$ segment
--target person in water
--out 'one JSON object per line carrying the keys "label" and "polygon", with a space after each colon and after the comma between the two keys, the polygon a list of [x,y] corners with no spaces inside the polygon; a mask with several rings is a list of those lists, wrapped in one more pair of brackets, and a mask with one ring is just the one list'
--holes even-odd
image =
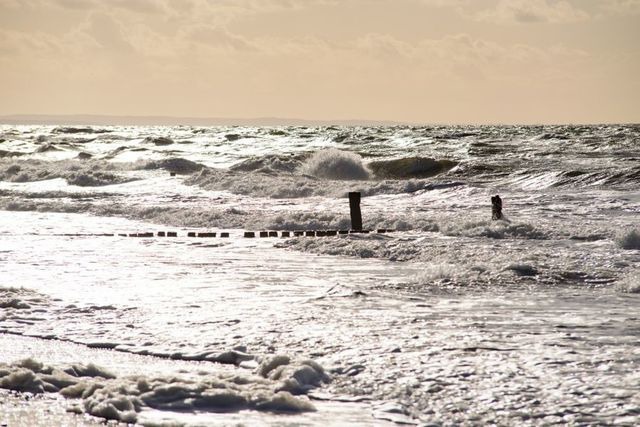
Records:
{"label": "person in water", "polygon": [[499,195],[494,195],[496,196],[491,197],[492,207],[492,220],[499,220],[503,219],[502,210],[502,201]]}

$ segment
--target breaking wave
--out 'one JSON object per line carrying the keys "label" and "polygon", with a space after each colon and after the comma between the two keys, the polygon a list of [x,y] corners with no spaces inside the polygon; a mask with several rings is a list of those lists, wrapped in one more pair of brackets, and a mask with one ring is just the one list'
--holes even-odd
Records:
{"label": "breaking wave", "polygon": [[63,161],[49,162],[37,160],[30,160],[28,161],[15,161],[7,163],[0,163],[0,180],[19,183],[26,182],[40,181],[58,178],[64,178],[70,185],[85,186],[101,186],[129,182],[134,179],[116,173],[121,171],[121,168],[113,164],[102,162],[94,162],[87,160],[81,162],[68,160]]}
{"label": "breaking wave", "polygon": [[449,160],[437,160],[430,158],[414,157],[382,161],[374,161],[367,164],[367,167],[372,170],[377,178],[390,179],[425,178],[431,177],[447,171],[456,166],[457,162]]}
{"label": "breaking wave", "polygon": [[440,230],[443,234],[451,236],[478,237],[483,237],[497,239],[504,239],[508,238],[515,239],[533,239],[538,240],[547,238],[546,234],[535,228],[533,225],[524,223],[512,223],[506,220],[500,221],[483,220],[481,221],[453,221],[440,224]]}
{"label": "breaking wave", "polygon": [[154,160],[143,162],[135,167],[139,169],[149,170],[162,169],[181,174],[191,174],[202,170],[205,166],[199,163],[189,160],[181,158],[168,158],[170,159]]}
{"label": "breaking wave", "polygon": [[161,136],[159,137],[146,137],[143,141],[143,143],[146,143],[153,144],[157,146],[162,146],[171,145],[175,143],[171,138]]}
{"label": "breaking wave", "polygon": [[640,293],[640,272],[636,271],[636,272],[628,274],[617,283],[617,289],[624,293],[631,293],[636,294]]}
{"label": "breaking wave", "polygon": [[306,153],[302,154],[278,155],[267,155],[259,157],[252,157],[237,164],[230,167],[230,170],[234,171],[249,172],[256,172],[272,174],[282,172],[289,173],[293,173],[303,165],[303,161],[310,156]]}
{"label": "breaking wave", "polygon": [[626,232],[620,233],[616,238],[616,242],[619,247],[623,249],[640,249],[640,229],[633,229]]}
{"label": "breaking wave", "polygon": [[109,129],[99,128],[88,126],[81,127],[67,126],[61,126],[53,129],[51,132],[57,134],[73,134],[84,133],[91,134],[108,133],[113,131]]}
{"label": "breaking wave", "polygon": [[364,196],[391,194],[411,193],[422,190],[429,190],[459,185],[459,183],[436,183],[426,180],[386,180],[382,181],[322,179],[312,176],[304,175],[251,172],[240,172],[209,168],[187,178],[184,182],[189,185],[197,185],[207,190],[218,191],[229,191],[235,194],[278,199],[323,196],[340,198],[346,197],[349,191],[359,191]]}
{"label": "breaking wave", "polygon": [[314,176],[320,178],[334,180],[366,180],[370,178],[370,173],[366,167],[362,162],[362,158],[356,154],[335,149],[329,149],[316,152],[312,155],[302,167],[301,170],[304,174]]}
{"label": "breaking wave", "polygon": [[614,170],[594,171],[577,170],[561,171],[522,171],[509,177],[507,182],[518,187],[528,189],[569,188],[596,187],[605,187],[631,185],[637,185],[640,181],[640,167],[633,167],[629,168],[619,168]]}

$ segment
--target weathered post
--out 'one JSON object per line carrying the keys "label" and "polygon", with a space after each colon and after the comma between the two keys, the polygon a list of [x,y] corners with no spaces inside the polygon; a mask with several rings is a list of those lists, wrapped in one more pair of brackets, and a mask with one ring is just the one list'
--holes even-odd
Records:
{"label": "weathered post", "polygon": [[502,201],[499,195],[494,195],[496,196],[491,197],[492,207],[492,220],[500,220],[503,218],[502,211]]}
{"label": "weathered post", "polygon": [[349,192],[350,213],[351,219],[351,229],[360,231],[362,228],[362,219],[360,207],[360,202],[361,196],[360,192]]}

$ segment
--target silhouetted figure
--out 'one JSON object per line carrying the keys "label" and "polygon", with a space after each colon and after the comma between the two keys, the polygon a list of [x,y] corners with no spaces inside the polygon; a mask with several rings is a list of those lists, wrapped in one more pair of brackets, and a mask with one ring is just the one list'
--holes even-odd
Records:
{"label": "silhouetted figure", "polygon": [[491,197],[492,207],[492,220],[499,220],[503,218],[502,211],[502,201],[499,195],[494,195],[496,196]]}

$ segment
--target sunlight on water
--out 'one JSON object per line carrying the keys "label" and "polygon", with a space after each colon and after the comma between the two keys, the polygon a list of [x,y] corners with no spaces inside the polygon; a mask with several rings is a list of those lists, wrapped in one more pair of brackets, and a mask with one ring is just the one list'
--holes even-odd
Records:
{"label": "sunlight on water", "polygon": [[[68,398],[50,406],[124,421],[157,422],[321,425],[328,419],[363,425],[386,422],[460,424],[636,424],[639,411],[638,282],[639,130],[636,126],[313,128],[94,127],[77,132],[51,126],[0,126],[3,153],[0,159],[0,346],[0,387],[36,393],[51,392],[45,399]],[[293,238],[293,232],[350,229],[348,191],[361,191],[363,224],[372,233]],[[501,195],[506,220],[491,221],[490,198]],[[288,231],[291,237],[244,238],[244,231]],[[177,232],[177,237],[127,237],[132,233]],[[188,232],[217,232],[217,238],[186,237]],[[7,408],[16,396],[4,394]]]}

